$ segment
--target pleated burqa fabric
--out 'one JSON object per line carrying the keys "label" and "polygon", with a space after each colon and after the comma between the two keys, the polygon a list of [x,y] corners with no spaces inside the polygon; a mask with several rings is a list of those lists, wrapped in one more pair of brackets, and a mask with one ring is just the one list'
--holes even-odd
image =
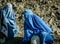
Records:
{"label": "pleated burqa fabric", "polygon": [[2,20],[4,21],[1,21],[3,25],[0,26],[2,26],[0,31],[8,38],[14,37],[18,34],[19,30],[17,29],[16,22],[15,15],[14,11],[12,7],[12,4],[8,3],[7,3],[5,7],[1,10]]}
{"label": "pleated burqa fabric", "polygon": [[[53,42],[53,37],[50,34],[52,33],[52,29],[42,20],[43,19],[38,16],[35,14],[30,9],[26,9],[23,13],[24,14],[24,18],[25,20],[24,20],[24,41],[30,41],[31,40],[31,38],[33,35],[37,35],[40,36],[41,40],[40,42],[41,42],[41,44],[47,44],[45,42],[46,41],[46,37],[49,36],[51,38],[50,41],[52,41],[52,42],[49,43],[52,43]],[[51,36],[51,37],[50,36]]]}

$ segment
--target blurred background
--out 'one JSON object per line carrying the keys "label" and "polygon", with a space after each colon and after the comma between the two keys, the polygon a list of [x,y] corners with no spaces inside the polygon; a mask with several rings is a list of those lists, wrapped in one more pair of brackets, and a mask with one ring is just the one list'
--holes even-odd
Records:
{"label": "blurred background", "polygon": [[20,34],[18,34],[18,37],[23,37],[24,35],[24,30],[23,25],[24,27],[23,23],[24,25],[24,19],[22,15],[22,13],[25,9],[29,8],[30,9],[39,16],[52,28],[54,37],[54,44],[60,44],[60,0],[0,0],[0,9],[2,9],[6,4],[7,3],[9,2],[10,3],[13,5],[13,8],[15,12],[16,20],[17,24],[17,28],[20,30]]}

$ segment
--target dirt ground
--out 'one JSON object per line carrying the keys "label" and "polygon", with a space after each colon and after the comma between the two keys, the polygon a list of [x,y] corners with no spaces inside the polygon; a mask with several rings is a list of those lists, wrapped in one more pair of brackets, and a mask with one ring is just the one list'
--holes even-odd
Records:
{"label": "dirt ground", "polygon": [[[20,34],[17,36],[21,36],[21,38],[24,34],[23,35],[24,31],[24,27],[23,29],[24,24],[23,26],[24,22],[24,19],[22,15],[22,13],[24,10],[29,8],[30,9],[39,16],[52,28],[53,32],[55,35],[54,35],[58,40],[59,38],[58,37],[59,37],[60,33],[60,0],[19,0],[21,1],[17,0],[0,0],[0,4],[2,4],[2,6],[0,6],[1,10],[6,4],[7,2],[8,4],[8,2],[12,4],[13,6],[13,8],[15,12],[16,20],[17,24],[17,28],[20,30]],[[57,38],[57,34],[58,36]],[[58,44],[58,43],[57,42],[57,44]]]}

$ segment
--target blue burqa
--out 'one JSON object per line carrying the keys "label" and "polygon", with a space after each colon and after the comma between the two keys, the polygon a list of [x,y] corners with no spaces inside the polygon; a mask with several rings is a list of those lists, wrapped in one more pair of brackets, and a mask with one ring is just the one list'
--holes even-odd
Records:
{"label": "blue burqa", "polygon": [[[19,30],[17,29],[15,16],[12,6],[12,4],[8,3],[6,5],[1,12],[3,14],[0,14],[4,17],[2,19],[4,20],[0,22],[2,22],[2,24],[3,24],[5,25],[1,25],[1,29],[0,30],[7,38],[16,37],[17,33],[18,35]],[[4,22],[3,23],[3,21],[4,21]]]}
{"label": "blue burqa", "polygon": [[41,39],[39,40],[41,40],[40,43],[43,44],[48,44],[46,43],[47,39],[46,41],[47,36],[49,36],[47,37],[51,39],[48,39],[48,41],[52,41],[50,43],[52,44],[53,40],[53,38],[50,34],[52,33],[52,29],[41,19],[43,18],[41,18],[32,12],[31,10],[27,9],[23,12],[24,16],[24,20],[25,18],[24,23],[24,41],[30,41],[32,36],[35,35],[39,35]]}

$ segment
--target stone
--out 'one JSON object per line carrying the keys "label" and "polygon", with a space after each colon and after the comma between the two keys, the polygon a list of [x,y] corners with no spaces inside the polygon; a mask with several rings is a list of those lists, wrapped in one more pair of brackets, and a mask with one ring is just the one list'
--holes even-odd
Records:
{"label": "stone", "polygon": [[56,11],[56,16],[59,21],[60,19],[60,10]]}
{"label": "stone", "polygon": [[59,24],[57,27],[60,28]]}
{"label": "stone", "polygon": [[42,5],[48,4],[47,3],[47,1],[44,1],[44,0],[39,3]]}
{"label": "stone", "polygon": [[52,17],[49,22],[49,24],[52,24],[53,21]]}
{"label": "stone", "polygon": [[17,8],[17,7],[16,3],[11,4],[13,5],[13,9],[16,10]]}
{"label": "stone", "polygon": [[55,13],[52,12],[52,16],[56,17],[55,16]]}
{"label": "stone", "polygon": [[48,17],[51,17],[51,12],[49,12],[45,15]]}
{"label": "stone", "polygon": [[15,0],[18,2],[22,2],[24,0]]}
{"label": "stone", "polygon": [[33,35],[32,39],[31,37],[31,44],[40,44],[40,37],[36,35]]}
{"label": "stone", "polygon": [[51,6],[52,9],[57,10],[59,9],[57,7],[53,5],[54,6]]}

